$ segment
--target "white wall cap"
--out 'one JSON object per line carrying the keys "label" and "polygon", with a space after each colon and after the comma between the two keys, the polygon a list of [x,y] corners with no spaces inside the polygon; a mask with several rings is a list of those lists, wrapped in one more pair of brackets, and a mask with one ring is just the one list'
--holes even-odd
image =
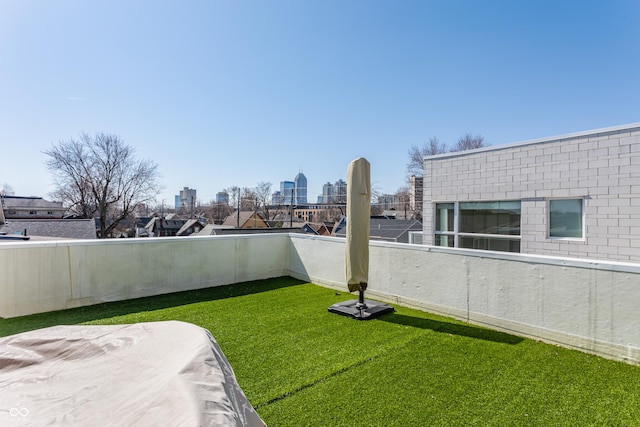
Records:
{"label": "white wall cap", "polygon": [[609,133],[616,133],[628,131],[636,131],[640,130],[640,122],[635,123],[580,132],[567,134],[556,136],[503,144],[475,149],[452,152],[427,156],[422,157],[425,160],[434,160],[464,156],[477,153],[500,150],[531,145],[548,143],[571,139],[589,137]]}

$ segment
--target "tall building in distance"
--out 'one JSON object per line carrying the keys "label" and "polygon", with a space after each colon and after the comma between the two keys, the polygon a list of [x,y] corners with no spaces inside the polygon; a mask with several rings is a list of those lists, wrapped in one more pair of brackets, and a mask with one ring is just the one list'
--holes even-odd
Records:
{"label": "tall building in distance", "polygon": [[423,208],[423,186],[424,178],[421,176],[416,176],[412,175],[410,178],[410,207],[413,212],[422,212]]}
{"label": "tall building in distance", "polygon": [[271,197],[271,201],[272,205],[281,205],[283,204],[283,200],[281,192],[278,190],[274,192],[273,192]]}
{"label": "tall building in distance", "polygon": [[322,195],[318,196],[318,203],[331,203],[346,204],[347,183],[341,179],[340,179],[333,184],[329,182],[325,183],[322,190]]}
{"label": "tall building in distance", "polygon": [[222,192],[218,192],[216,195],[216,203],[219,204],[229,204],[229,195],[227,192],[223,191]]}
{"label": "tall building in distance", "polygon": [[293,204],[294,200],[295,184],[293,181],[280,181],[280,203],[278,204],[283,204],[288,205]]}
{"label": "tall building in distance", "polygon": [[395,208],[395,199],[396,199],[395,195],[389,194],[384,194],[379,196],[378,197],[378,203],[379,207],[383,210],[389,210]]}
{"label": "tall building in distance", "polygon": [[347,187],[347,183],[340,178],[333,186],[332,200],[330,201],[333,203],[346,203]]}
{"label": "tall building in distance", "polygon": [[333,190],[333,186],[334,185],[329,182],[328,182],[323,185],[323,187],[321,199],[319,202],[324,203],[330,203],[332,198]]}
{"label": "tall building in distance", "polygon": [[[195,189],[191,189],[187,187],[184,187],[183,190],[180,190],[179,197],[179,207],[176,203],[176,209],[185,208],[189,210],[193,210],[196,204],[197,198]],[[178,195],[175,200],[178,201]]]}
{"label": "tall building in distance", "polygon": [[296,204],[307,204],[307,179],[305,175],[301,172],[296,175],[294,182],[294,192],[295,196],[294,198]]}

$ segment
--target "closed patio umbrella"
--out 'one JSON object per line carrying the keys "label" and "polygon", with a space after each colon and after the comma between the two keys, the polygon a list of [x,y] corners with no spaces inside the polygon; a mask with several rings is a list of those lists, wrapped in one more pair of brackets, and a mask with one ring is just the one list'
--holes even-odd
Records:
{"label": "closed patio umbrella", "polygon": [[364,158],[358,158],[350,163],[347,176],[347,204],[345,265],[346,281],[349,292],[359,291],[359,300],[351,300],[335,304],[329,307],[329,311],[334,313],[352,317],[361,320],[373,318],[394,311],[393,306],[373,301],[365,301],[364,294],[368,284],[369,262],[370,208],[371,191],[370,186],[370,163]]}

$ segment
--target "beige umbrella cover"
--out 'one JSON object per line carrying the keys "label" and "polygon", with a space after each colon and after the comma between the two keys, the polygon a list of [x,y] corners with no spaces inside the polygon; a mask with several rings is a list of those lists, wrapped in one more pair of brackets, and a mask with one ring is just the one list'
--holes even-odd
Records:
{"label": "beige umbrella cover", "polygon": [[350,163],[348,170],[347,181],[346,249],[345,260],[347,285],[350,292],[366,290],[368,281],[369,257],[370,213],[370,163],[364,158],[358,158]]}

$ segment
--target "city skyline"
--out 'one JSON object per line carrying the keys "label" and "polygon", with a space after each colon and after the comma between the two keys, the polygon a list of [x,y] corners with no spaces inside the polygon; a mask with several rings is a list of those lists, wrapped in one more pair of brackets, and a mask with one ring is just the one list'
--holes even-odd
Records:
{"label": "city skyline", "polygon": [[271,182],[275,190],[282,179],[302,170],[307,177],[309,202],[322,192],[323,183],[345,179],[349,163],[360,156],[370,160],[372,186],[381,193],[391,194],[407,184],[408,148],[422,145],[434,137],[451,146],[464,134],[482,135],[489,145],[500,145],[640,122],[640,58],[633,54],[640,42],[640,3],[629,0],[602,2],[509,2],[500,0],[445,2],[365,0],[250,3],[194,0],[184,3],[115,0],[108,2],[26,0],[0,3],[0,139],[3,149],[0,182],[11,185],[17,195],[46,197],[54,190],[44,152],[57,142],[79,137],[80,132],[117,134],[143,158],[157,161],[164,189],[156,201],[172,205],[176,191],[185,186],[197,188],[200,201],[216,200],[216,193],[231,186],[254,187],[260,182]]}

